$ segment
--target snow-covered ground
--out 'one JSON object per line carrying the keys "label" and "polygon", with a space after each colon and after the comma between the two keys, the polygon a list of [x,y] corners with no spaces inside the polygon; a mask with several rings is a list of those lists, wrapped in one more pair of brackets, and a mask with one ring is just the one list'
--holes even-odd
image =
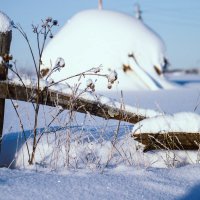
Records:
{"label": "snow-covered ground", "polygon": [[[134,142],[130,135],[132,133],[133,125],[121,123],[116,142],[115,137],[117,127],[117,123],[112,120],[108,121],[98,118],[93,118],[89,117],[87,122],[82,115],[78,116],[71,126],[70,133],[70,150],[67,142],[68,130],[63,124],[67,111],[54,124],[55,130],[61,124],[64,128],[55,134],[48,134],[42,139],[37,151],[36,164],[31,167],[27,165],[28,156],[27,151],[20,128],[18,120],[9,100],[6,101],[6,114],[3,145],[1,151],[0,163],[17,169],[0,168],[0,199],[6,200],[15,199],[48,199],[52,200],[59,199],[183,199],[200,199],[200,176],[199,155],[198,151],[165,151],[159,152],[153,151],[146,153],[140,152],[140,145]],[[200,77],[196,76],[186,81],[184,85],[180,84],[178,88],[171,90],[123,92],[124,103],[133,106],[151,109],[169,114],[175,114],[174,120],[170,115],[168,119],[175,122],[177,115],[174,113],[181,112],[193,112],[197,114],[189,114],[196,119],[199,118],[200,110],[199,106],[200,100],[200,89],[196,87],[199,83]],[[26,130],[31,130],[33,126],[33,115],[29,112],[32,108],[30,104],[18,102],[18,108]],[[40,115],[40,127],[42,127],[50,121],[51,116],[55,115],[56,111],[49,108],[42,108]],[[170,77],[175,83],[177,79],[184,81],[188,77]],[[103,93],[111,97],[121,98],[115,93]],[[31,136],[28,141],[28,144],[31,149],[32,138]],[[31,131],[26,131],[27,138],[31,135]],[[178,114],[179,122],[184,115]],[[196,124],[198,129],[199,124],[197,119]],[[6,145],[10,146],[8,152]],[[69,155],[69,163],[67,160],[67,155]],[[45,129],[40,129],[41,133]]]}
{"label": "snow-covered ground", "polygon": [[4,168],[0,169],[0,200],[28,200],[32,199],[43,200],[64,200],[68,199],[77,200],[81,199],[90,200],[114,199],[119,200],[123,199],[136,200],[140,200],[142,199],[147,200],[152,199],[156,200],[160,199],[167,200],[200,200],[200,165],[190,165],[185,167],[169,169],[149,168],[143,169],[135,167],[127,168],[118,168],[114,170],[107,170],[102,174],[94,172],[83,171],[73,172],[43,172],[27,171],[11,170]]}
{"label": "snow-covered ground", "polygon": [[[125,109],[147,116],[151,118],[138,123],[134,126],[131,124],[102,119],[87,115],[72,113],[66,110],[59,115],[60,107],[53,108],[42,106],[40,108],[37,136],[37,146],[33,165],[28,165],[33,147],[34,108],[32,104],[14,101],[15,110],[10,100],[6,100],[4,135],[1,145],[0,158],[0,167],[8,167],[0,169],[0,199],[5,200],[18,199],[22,200],[33,199],[51,200],[60,199],[200,199],[200,156],[199,151],[151,151],[147,153],[143,153],[143,146],[134,140],[131,136],[134,132],[140,131],[149,132],[159,132],[171,130],[189,132],[200,132],[200,92],[199,87],[200,79],[198,75],[191,77],[173,76],[169,76],[168,80],[158,75],[154,68],[164,66],[164,54],[160,55],[163,47],[162,41],[147,27],[137,20],[124,15],[105,11],[86,11],[78,17],[78,21],[82,19],[81,15],[95,16],[94,21],[103,17],[112,15],[123,21],[130,22],[130,29],[136,26],[140,33],[134,30],[131,32],[136,34],[134,45],[141,33],[146,33],[141,42],[148,36],[148,42],[157,44],[148,46],[156,49],[150,49],[149,53],[156,52],[155,55],[150,55],[148,59],[144,59],[147,53],[137,59],[132,65],[148,60],[150,70],[145,72],[136,66],[137,73],[152,86],[153,91],[146,90],[128,91],[134,87],[141,88],[136,85],[130,83],[126,76],[120,75],[121,80],[125,79],[128,84],[124,85],[123,97],[120,91],[123,87],[118,86],[118,92],[104,92],[104,95],[116,99],[123,104],[131,105]],[[4,22],[0,27],[0,32],[6,32],[10,30],[11,20],[1,12],[0,20]],[[120,52],[125,53],[124,58],[132,51],[123,48],[117,43]],[[98,97],[100,102],[112,104],[108,98]],[[84,97],[94,99],[94,96],[86,93]],[[105,35],[93,41],[99,41],[107,37]],[[142,51],[137,55],[137,47],[133,52],[137,57]],[[116,107],[120,108],[121,104],[115,102]],[[158,81],[157,85],[154,89],[155,81],[151,77]],[[129,38],[127,43],[124,47],[129,47]],[[128,64],[125,62],[120,60],[120,64]],[[163,88],[171,88],[171,90],[164,90]],[[119,41],[120,36],[113,42]],[[94,57],[95,62],[100,62]],[[112,32],[110,38],[114,38]],[[65,91],[69,92],[69,86]],[[126,29],[120,28],[121,32]],[[103,58],[105,53],[103,48]],[[130,78],[135,80],[135,76]],[[157,87],[160,83],[162,87]]]}

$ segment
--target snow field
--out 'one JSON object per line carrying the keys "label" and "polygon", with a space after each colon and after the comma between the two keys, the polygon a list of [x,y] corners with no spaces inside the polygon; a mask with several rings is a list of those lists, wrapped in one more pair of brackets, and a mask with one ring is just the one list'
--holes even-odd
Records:
{"label": "snow field", "polygon": [[199,171],[200,169],[198,165],[193,165],[180,168],[170,169],[159,169],[149,168],[145,170],[144,169],[130,168],[118,168],[115,170],[107,170],[104,174],[85,172],[80,171],[74,174],[73,172],[63,173],[46,172],[40,173],[36,173],[32,171],[0,169],[0,175],[1,179],[0,184],[0,190],[1,194],[0,199],[9,200],[28,200],[26,199],[50,200],[61,199],[59,200],[72,199],[72,200],[79,199],[85,199],[89,200],[95,199],[99,200],[104,199],[114,199],[118,200],[123,199],[134,199],[138,200],[143,199],[145,200],[150,199],[160,199],[167,200],[178,199],[183,200],[190,199],[197,200],[200,198],[199,193],[199,178],[200,180]]}

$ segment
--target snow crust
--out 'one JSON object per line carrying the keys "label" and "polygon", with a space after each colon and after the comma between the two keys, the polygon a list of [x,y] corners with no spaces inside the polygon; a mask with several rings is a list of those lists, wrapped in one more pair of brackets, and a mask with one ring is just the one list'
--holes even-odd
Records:
{"label": "snow crust", "polygon": [[189,132],[191,133],[200,132],[200,115],[199,115],[195,113],[183,112],[172,115],[167,115],[159,116],[143,120],[135,125],[133,129],[133,133],[135,134],[146,133],[157,133],[176,132]]}
{"label": "snow crust", "polygon": [[9,17],[4,13],[1,11],[0,12],[0,32],[3,33],[9,32],[12,28],[11,21]]}
{"label": "snow crust", "polygon": [[34,171],[0,169],[1,185],[0,189],[1,199],[6,200],[35,200],[33,199],[42,200],[57,200],[55,199],[63,200],[68,199],[75,200],[79,199],[88,200],[108,200],[113,199],[118,200],[125,199],[129,200],[154,199],[170,200],[177,199],[185,200],[190,199],[196,200],[200,199],[199,186],[200,184],[199,165],[194,165],[192,166],[188,166],[172,169],[155,169],[149,168],[145,169],[136,167],[132,168],[123,167],[119,168],[114,171],[107,171],[103,174],[95,173],[90,173],[86,171],[78,172],[74,174],[73,172],[63,173],[48,172],[38,173]]}
{"label": "snow crust", "polygon": [[[79,121],[80,126],[63,127],[63,129],[55,132],[56,126],[51,129],[38,129],[38,137],[45,131],[46,131],[39,144],[36,152],[35,165],[31,166],[27,165],[28,155],[24,137],[20,129],[16,132],[19,122],[15,112],[9,100],[6,101],[4,132],[0,155],[0,167],[20,168],[20,170],[4,168],[0,168],[0,199],[7,200],[19,200],[36,199],[40,200],[71,199],[114,199],[118,200],[125,199],[161,199],[165,200],[174,199],[200,199],[200,162],[199,151],[152,151],[145,153],[142,150],[141,145],[131,138],[132,131],[138,127],[153,131],[180,130],[188,130],[188,132],[199,131],[199,115],[189,112],[184,112],[171,115],[165,115],[142,121],[134,126],[120,126],[117,140],[113,149],[113,138],[116,133],[116,126],[108,126],[108,122],[104,124],[98,119],[90,122],[90,126],[84,125]],[[136,102],[140,102],[143,107],[155,109],[155,103],[159,104],[159,111],[163,109],[169,113],[174,113],[178,111],[195,111],[200,113],[199,104],[199,87],[192,88],[192,85],[197,85],[191,82],[190,88],[182,89],[171,91],[166,90],[154,91],[143,91],[124,93],[124,102],[134,106]],[[34,122],[34,114],[33,106],[27,103],[15,101],[14,103],[18,108],[24,128],[27,129],[27,124]],[[50,121],[48,117],[54,115],[47,107],[43,108],[39,116],[39,124],[43,119],[42,126]],[[33,136],[33,130],[25,131],[30,151],[32,148]],[[70,88],[65,85],[59,84],[54,89],[70,92]],[[99,100],[103,103],[112,103],[111,99],[104,96],[99,96]],[[87,93],[85,97],[95,101],[95,97],[91,93]],[[67,136],[70,132],[70,149],[68,149]],[[70,165],[66,165],[67,155],[69,151],[70,161]],[[42,81],[41,87],[49,86],[48,82]],[[36,83],[27,79],[26,84],[34,85]],[[94,126],[100,121],[100,127]],[[114,93],[110,93],[110,96],[116,97]],[[61,125],[60,117],[57,125]],[[14,127],[15,132],[11,133]],[[33,128],[33,124],[29,126]],[[28,118],[26,114],[30,115]]]}
{"label": "snow crust", "polygon": [[[44,68],[51,66],[51,63],[55,63],[57,57],[63,57],[68,66],[62,70],[62,73],[52,74],[54,80],[59,80],[68,76],[85,71],[93,67],[97,67],[101,65],[106,73],[109,69],[115,70],[118,75],[118,82],[115,87],[116,88],[124,90],[147,89],[156,90],[160,88],[173,88],[173,85],[166,81],[164,77],[157,74],[154,68],[155,65],[161,72],[164,65],[165,53],[165,47],[163,42],[158,35],[141,21],[131,16],[111,11],[101,10],[87,10],[79,13],[72,17],[50,42],[45,49],[43,56],[43,60]],[[100,77],[99,76],[96,85],[97,90],[104,91],[107,89],[107,82]],[[123,71],[123,65],[130,66],[130,70],[126,72]],[[68,82],[73,85],[76,81],[74,79]],[[129,53],[133,55],[133,57],[128,57]]]}

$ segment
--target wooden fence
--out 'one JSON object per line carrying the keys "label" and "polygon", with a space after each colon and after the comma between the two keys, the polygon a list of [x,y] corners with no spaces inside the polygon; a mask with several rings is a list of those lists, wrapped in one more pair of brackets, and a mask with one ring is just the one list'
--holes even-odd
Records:
{"label": "wooden fence", "polygon": [[[40,92],[40,96],[39,103],[45,105],[52,106],[54,107],[60,105],[64,109],[70,109],[82,113],[87,113],[107,119],[113,119],[120,120],[132,123],[138,122],[147,117],[139,115],[111,105],[103,104],[97,100],[89,100],[85,98],[81,97],[74,98],[74,96],[57,91],[49,89],[45,89]],[[29,85],[17,84],[13,82],[9,82],[7,79],[8,68],[4,65],[6,64],[2,62],[0,65],[0,138],[2,139],[4,119],[5,99],[10,99],[24,101],[34,103],[34,94],[37,94],[37,87]],[[0,33],[0,56],[3,57],[7,56],[9,53],[12,36],[12,31],[5,33]],[[109,112],[111,111],[118,114],[110,115]]]}
{"label": "wooden fence", "polygon": [[[89,100],[80,96],[75,98],[74,99],[74,95],[71,95],[47,88],[40,91],[39,104],[51,106],[56,106],[60,105],[64,109],[69,109],[78,112],[82,113],[86,113],[107,119],[112,119],[124,121],[132,123],[136,123],[146,118],[146,116],[140,115],[126,110],[126,106],[117,107],[117,106],[100,103],[102,102],[97,100],[99,99]],[[199,149],[200,137],[200,133],[192,133],[188,135],[187,133],[172,133],[160,134],[142,133],[133,135],[133,138],[139,142],[145,145],[145,150],[164,149],[177,149],[181,150],[186,149]],[[10,99],[24,101],[34,103],[34,94],[38,94],[37,87],[35,86],[25,85],[7,81],[8,68],[6,67],[4,62],[1,62],[0,65],[0,147],[3,134],[4,115],[5,107],[5,99]],[[12,31],[5,33],[0,33],[0,56],[5,58],[9,54],[11,41],[12,37]],[[111,110],[114,114],[110,114]]]}

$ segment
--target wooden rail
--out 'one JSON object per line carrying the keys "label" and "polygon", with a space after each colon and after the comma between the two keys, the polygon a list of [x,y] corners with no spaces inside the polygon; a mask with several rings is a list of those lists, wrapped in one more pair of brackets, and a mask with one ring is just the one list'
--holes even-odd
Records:
{"label": "wooden rail", "polygon": [[[79,97],[49,89],[45,89],[41,92],[39,102],[41,104],[55,107],[56,106],[62,106],[63,109],[68,109],[82,113],[86,113],[107,119],[112,119],[124,121],[131,123],[136,123],[146,118],[146,116],[139,115],[139,114],[128,111],[119,108],[114,105],[109,105],[101,103],[98,99],[92,100],[88,100],[87,98]],[[37,91],[36,87],[30,86],[25,87],[20,84],[15,84],[11,82],[7,82],[3,81],[5,82],[0,82],[0,98],[5,99],[10,99],[23,101],[30,102],[34,102]],[[114,113],[113,115],[108,113]]]}
{"label": "wooden rail", "polygon": [[141,133],[133,134],[132,136],[134,139],[135,140],[143,144],[144,146],[144,151],[157,150],[199,150],[200,148],[200,133],[198,132],[194,133],[182,132],[169,132],[165,133]]}

